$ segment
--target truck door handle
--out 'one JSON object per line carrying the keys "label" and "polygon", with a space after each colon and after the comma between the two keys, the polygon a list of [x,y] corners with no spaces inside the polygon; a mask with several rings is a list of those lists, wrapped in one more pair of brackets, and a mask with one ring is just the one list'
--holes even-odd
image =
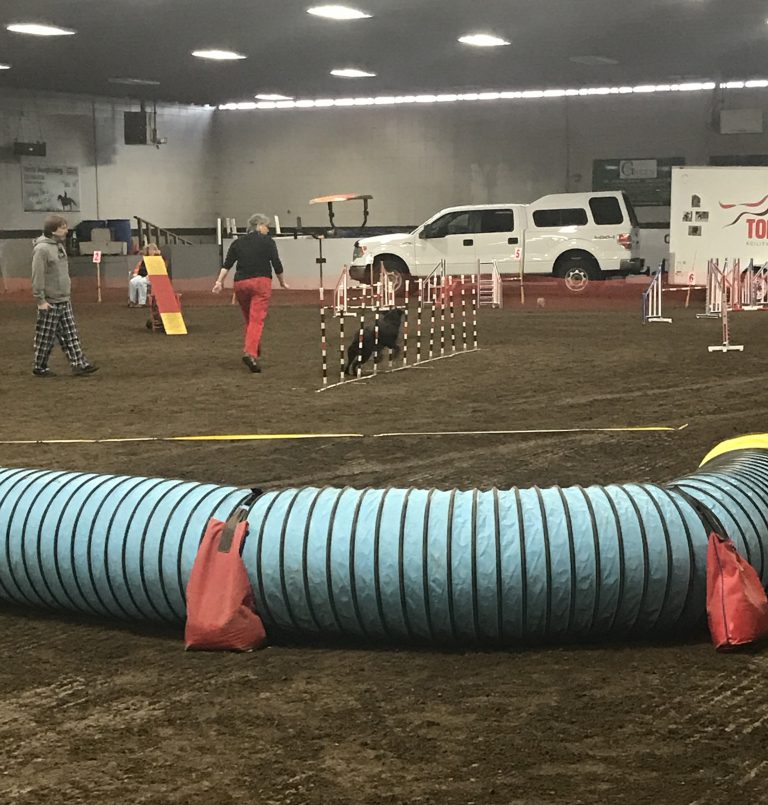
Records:
{"label": "truck door handle", "polygon": [[519,238],[517,237],[512,237],[508,238],[508,243],[509,245],[518,244],[519,242]]}
{"label": "truck door handle", "polygon": [[473,244],[473,239],[464,239],[463,241],[463,245],[466,246],[472,246]]}

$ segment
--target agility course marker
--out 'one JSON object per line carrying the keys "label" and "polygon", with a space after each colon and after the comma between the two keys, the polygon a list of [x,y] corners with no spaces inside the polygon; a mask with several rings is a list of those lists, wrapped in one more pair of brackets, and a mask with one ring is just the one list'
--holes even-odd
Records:
{"label": "agility course marker", "polygon": [[148,256],[143,259],[152,287],[152,291],[163,325],[166,335],[178,335],[187,334],[186,326],[181,311],[178,298],[174,291],[162,256]]}

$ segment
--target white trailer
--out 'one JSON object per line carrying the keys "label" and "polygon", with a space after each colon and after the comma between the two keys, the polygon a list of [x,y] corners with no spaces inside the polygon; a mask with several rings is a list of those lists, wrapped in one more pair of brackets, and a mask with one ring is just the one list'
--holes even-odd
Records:
{"label": "white trailer", "polygon": [[707,281],[707,267],[709,259],[732,260],[739,259],[743,268],[752,260],[755,265],[768,263],[768,167],[672,167],[670,222],[670,254],[669,283],[675,285],[705,285]]}

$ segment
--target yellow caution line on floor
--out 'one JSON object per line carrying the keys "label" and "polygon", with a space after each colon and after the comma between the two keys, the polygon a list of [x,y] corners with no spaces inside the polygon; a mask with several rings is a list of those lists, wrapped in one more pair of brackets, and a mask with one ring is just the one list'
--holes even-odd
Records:
{"label": "yellow caution line on floor", "polygon": [[621,427],[591,428],[528,429],[510,430],[466,431],[409,432],[398,432],[375,434],[373,438],[415,436],[465,436],[498,435],[552,434],[610,432],[675,432],[680,431],[688,427],[687,423],[681,426]]}
{"label": "yellow caution line on floor", "polygon": [[[0,445],[80,444],[95,444],[149,442],[251,441],[366,438],[366,434],[356,433],[299,433],[295,434],[248,434],[148,437],[133,437],[84,439],[0,440]],[[678,432],[688,427],[687,423],[680,426],[651,426],[591,428],[531,429],[474,431],[397,432],[369,434],[373,438],[425,436],[466,436],[543,434],[641,432]]]}

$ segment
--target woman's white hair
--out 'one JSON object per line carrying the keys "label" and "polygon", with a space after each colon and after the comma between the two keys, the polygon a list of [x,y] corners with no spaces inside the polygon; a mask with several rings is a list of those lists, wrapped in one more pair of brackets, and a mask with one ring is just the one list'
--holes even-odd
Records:
{"label": "woman's white hair", "polygon": [[248,232],[255,231],[259,225],[263,224],[269,226],[270,222],[270,217],[263,214],[256,213],[251,215],[247,223],[247,228]]}

